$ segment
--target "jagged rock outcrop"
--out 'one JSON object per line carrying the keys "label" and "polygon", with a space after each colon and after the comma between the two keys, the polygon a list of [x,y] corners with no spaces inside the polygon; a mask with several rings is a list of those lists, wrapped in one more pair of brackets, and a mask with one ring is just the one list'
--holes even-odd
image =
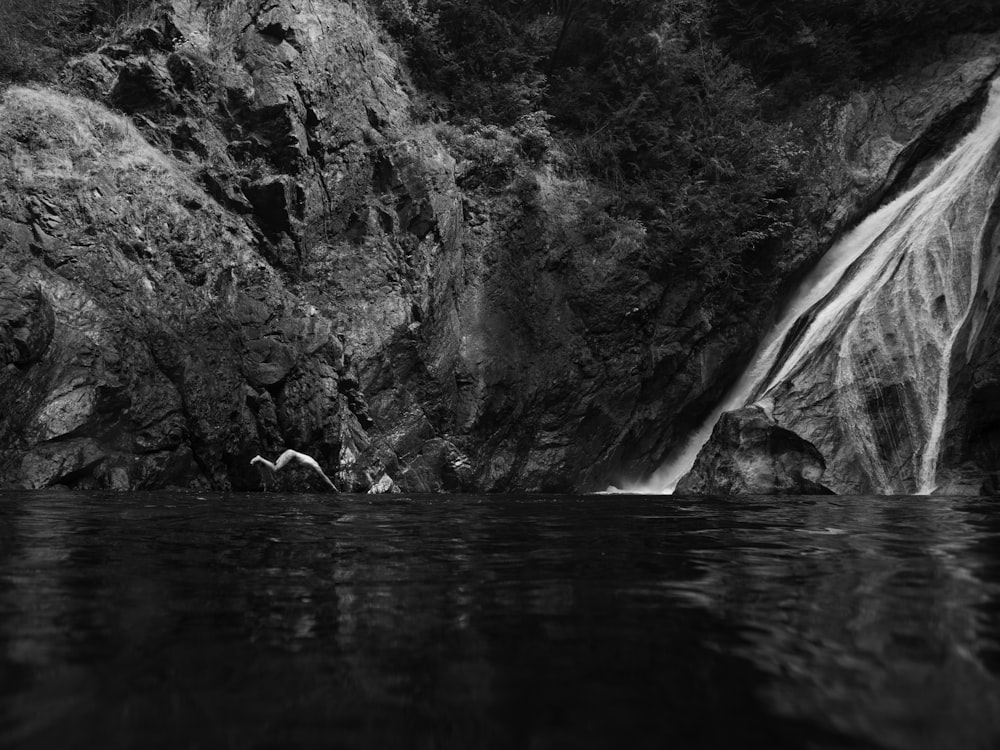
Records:
{"label": "jagged rock outcrop", "polygon": [[0,369],[10,366],[25,367],[39,360],[48,348],[54,332],[55,320],[52,308],[40,287],[30,287],[8,268],[0,268]]}
{"label": "jagged rock outcrop", "polygon": [[326,436],[324,459],[340,447],[336,431],[326,431],[340,404],[337,398],[309,406],[307,397],[276,387],[292,373],[308,382],[303,394],[316,393],[330,379],[336,396],[336,371],[343,368],[343,346],[328,323],[315,322],[316,311],[296,300],[271,268],[255,253],[249,228],[225,212],[176,166],[144,141],[131,124],[94,103],[46,91],[11,89],[4,93],[0,145],[0,181],[5,198],[0,230],[3,249],[4,282],[5,316],[17,353],[0,376],[3,454],[1,472],[5,486],[41,487],[60,482],[122,488],[197,483],[238,486],[254,447],[276,447],[284,442],[258,405],[277,397],[279,418],[294,406],[309,415],[301,422]]}
{"label": "jagged rock outcrop", "polygon": [[943,420],[954,400],[969,391],[961,382],[971,348],[996,336],[982,326],[996,286],[996,261],[983,232],[995,219],[997,190],[1000,185],[1000,144],[995,131],[1000,118],[1000,87],[993,82],[989,104],[975,128],[902,197],[869,220],[873,230],[864,229],[840,247],[857,256],[829,292],[802,318],[797,341],[783,352],[775,379],[795,383],[776,396],[776,415],[781,422],[816,444],[828,460],[831,487],[850,494],[932,492],[943,469],[953,469],[970,457],[950,458],[942,438]]}
{"label": "jagged rock outcrop", "polygon": [[457,373],[452,397],[472,419],[474,443],[481,446],[478,480],[485,488],[599,487],[614,476],[637,477],[657,467],[667,452],[692,431],[742,370],[766,321],[767,307],[845,228],[909,181],[925,163],[971,125],[984,100],[987,81],[1000,64],[999,40],[977,36],[928,53],[920,65],[902,71],[887,85],[856,94],[843,110],[819,104],[801,115],[804,128],[823,123],[825,128],[809,161],[796,234],[773,258],[759,259],[775,283],[752,307],[738,311],[713,308],[700,298],[698,286],[654,272],[643,244],[621,224],[604,236],[579,219],[601,198],[591,186],[567,182],[547,173],[522,183],[519,202],[503,213],[514,218],[471,226],[467,230],[476,243],[487,246],[480,264],[466,262],[454,315],[462,316],[463,347],[446,356],[447,368]]}
{"label": "jagged rock outcrop", "polygon": [[[0,484],[10,487],[260,486],[248,458],[292,447],[315,456],[344,489],[365,490],[385,474],[403,490],[562,490],[599,488],[618,476],[648,473],[719,397],[748,355],[781,279],[795,275],[846,225],[908,178],[931,141],[968,107],[1000,57],[996,40],[972,39],[929,55],[925,67],[854,99],[841,114],[820,107],[807,117],[833,123],[815,157],[800,236],[766,263],[773,266],[774,287],[750,310],[706,310],[697,285],[655,268],[642,226],[607,215],[605,191],[584,181],[567,179],[545,164],[487,162],[467,147],[468,133],[415,121],[405,78],[363,2],[291,0],[163,1],[153,17],[66,68],[62,92],[10,89],[0,105],[0,357]],[[511,154],[519,150],[511,132],[485,129],[473,136]]]}
{"label": "jagged rock outcrop", "polygon": [[[785,345],[754,366],[773,385],[777,420],[816,445],[828,461],[827,483],[841,493],[929,491],[938,454],[938,405],[942,372],[947,375],[949,357],[964,347],[952,344],[952,332],[962,325],[976,271],[977,234],[989,214],[996,159],[974,147],[963,152],[969,156],[940,173],[926,199],[910,198],[876,227],[867,225],[836,253],[845,257],[871,243],[871,249],[847,266],[843,281],[823,294],[818,306],[786,329]],[[828,113],[819,119],[830,124],[820,140],[805,182],[813,192],[803,205],[811,207],[798,232],[799,249],[821,246],[816,240],[837,225],[917,186],[979,121],[998,62],[995,39],[964,39],[963,53],[902,74],[887,85],[854,96],[833,118]],[[759,399],[771,384],[741,395]],[[791,252],[784,263],[798,262]]]}
{"label": "jagged rock outcrop", "polygon": [[736,411],[724,413],[719,420],[708,443],[703,447],[691,471],[680,480],[674,492],[678,495],[785,495],[834,494],[819,482],[826,468],[823,457],[813,444],[781,426],[760,405],[752,405]]}
{"label": "jagged rock outcrop", "polygon": [[973,307],[954,349],[951,364],[948,411],[942,459],[943,474],[937,491],[956,493],[960,487],[978,494],[995,495],[1000,484],[1000,350],[1000,307],[997,303],[997,295],[1000,289],[1000,206],[995,202],[986,224],[982,229],[982,263]]}
{"label": "jagged rock outcrop", "polygon": [[845,102],[822,97],[804,106],[798,116],[800,126],[817,137],[805,169],[801,201],[802,219],[796,231],[796,241],[777,267],[787,284],[842,232],[915,181],[973,125],[986,100],[988,82],[1000,68],[1000,40],[995,36],[956,36],[943,45],[919,51],[891,78],[853,93]]}
{"label": "jagged rock outcrop", "polygon": [[168,485],[257,486],[248,458],[289,446],[311,453],[349,488],[366,489],[397,457],[372,422],[357,369],[400,329],[410,325],[425,291],[428,256],[456,240],[462,221],[448,154],[412,126],[396,63],[385,54],[364,12],[347,3],[233,2],[213,10],[198,2],[163,2],[151,23],[69,66],[66,84],[127,114],[135,125],[90,101],[50,91],[11,89],[4,94],[0,132],[0,237],[4,250],[0,275],[0,342],[7,367],[2,373],[2,484],[9,487],[41,487],[59,483],[120,489]]}

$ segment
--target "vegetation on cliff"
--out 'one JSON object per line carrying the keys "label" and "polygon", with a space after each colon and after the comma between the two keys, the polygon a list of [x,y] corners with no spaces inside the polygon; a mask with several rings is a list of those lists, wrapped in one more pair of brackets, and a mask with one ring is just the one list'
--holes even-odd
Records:
{"label": "vegetation on cliff", "polygon": [[[939,70],[923,54],[909,79],[857,93],[834,106],[803,104],[823,130],[805,128],[788,91],[806,90],[737,39],[735,20],[752,2],[582,0],[538,3],[512,0],[153,0],[152,4],[77,0],[45,0],[36,7],[0,2],[16,41],[0,74],[34,83],[5,90],[1,156],[9,189],[0,200],[0,352],[13,367],[0,374],[11,407],[0,411],[1,475],[10,486],[257,486],[248,458],[293,447],[342,472],[337,482],[363,490],[384,471],[405,490],[445,487],[487,490],[590,489],[653,469],[717,397],[748,354],[782,283],[878,197],[904,154],[923,154],[927,130],[973,98],[1000,58],[981,38]],[[843,87],[802,60],[815,92],[838,93],[875,69],[846,66]],[[926,40],[932,32],[916,14],[911,38]],[[788,3],[802,21],[816,22],[811,9]],[[118,165],[121,145],[138,160]]]}
{"label": "vegetation on cliff", "polygon": [[528,3],[521,0],[372,0],[380,19],[404,48],[415,83],[430,94],[429,115],[514,126],[543,140],[545,126],[557,132],[573,166],[614,189],[616,200],[610,211],[641,223],[648,233],[654,272],[693,272],[710,291],[747,291],[768,280],[773,250],[789,235],[794,219],[794,198],[804,139],[789,122],[788,107],[810,95],[845,92],[895,58],[892,50],[958,31],[997,26],[1000,10],[989,0],[898,2],[894,0],[783,0],[554,0]]}
{"label": "vegetation on cliff", "polygon": [[[524,156],[541,161],[555,133],[571,168],[601,180],[615,195],[606,211],[647,233],[653,274],[693,272],[710,291],[744,292],[768,277],[774,249],[790,234],[803,139],[786,117],[788,106],[821,92],[842,93],[884,66],[899,47],[963,30],[994,28],[1000,23],[1000,10],[992,0],[919,1],[877,0],[782,0],[547,0],[370,0],[377,17],[404,49],[412,78],[425,94],[425,114],[431,118],[466,121],[470,132],[481,132],[482,123],[513,128]],[[94,46],[112,24],[153,4],[150,0],[0,0],[0,77],[15,80],[50,78],[67,56]]]}
{"label": "vegetation on cliff", "polygon": [[710,22],[711,33],[720,40],[731,56],[750,69],[756,80],[769,87],[773,103],[782,106],[822,92],[842,93],[898,60],[901,51],[960,32],[995,29],[1000,21],[1000,8],[994,0],[956,0],[945,3],[938,0],[786,0],[777,3],[765,0],[716,0]]}
{"label": "vegetation on cliff", "polygon": [[[540,162],[557,132],[562,165],[596,178],[613,191],[607,212],[647,235],[652,272],[692,274],[710,291],[745,292],[769,280],[774,251],[792,231],[803,138],[789,122],[788,108],[809,95],[845,92],[886,65],[898,48],[958,31],[994,28],[1000,23],[1000,9],[990,0],[900,2],[896,0],[783,0],[547,0],[371,0],[369,5],[403,49],[415,83],[423,92],[426,117],[466,122],[468,133],[483,133],[483,124],[512,128],[523,156]],[[150,0],[39,0],[30,4],[0,0],[0,79],[50,79],[66,57],[96,45],[112,24],[153,4]],[[504,155],[486,154],[493,163],[506,161]],[[497,138],[487,139],[486,151],[495,151]]]}
{"label": "vegetation on cliff", "polygon": [[53,78],[68,57],[90,49],[118,22],[149,6],[151,0],[30,0],[0,0],[0,80],[12,81],[43,80]]}

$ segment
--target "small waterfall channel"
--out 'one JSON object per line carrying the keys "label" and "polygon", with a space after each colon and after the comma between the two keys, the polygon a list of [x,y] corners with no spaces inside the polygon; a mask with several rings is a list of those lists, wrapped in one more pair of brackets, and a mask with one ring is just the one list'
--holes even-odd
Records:
{"label": "small waterfall channel", "polygon": [[775,398],[777,421],[815,443],[828,460],[828,476],[846,467],[863,480],[853,486],[867,492],[925,494],[934,490],[947,413],[949,371],[953,352],[973,308],[980,281],[985,230],[1000,178],[1000,79],[994,81],[980,123],[916,185],[876,211],[836,242],[794,292],[738,382],[689,440],[637,491],[669,493],[690,468],[721,414],[769,396]]}

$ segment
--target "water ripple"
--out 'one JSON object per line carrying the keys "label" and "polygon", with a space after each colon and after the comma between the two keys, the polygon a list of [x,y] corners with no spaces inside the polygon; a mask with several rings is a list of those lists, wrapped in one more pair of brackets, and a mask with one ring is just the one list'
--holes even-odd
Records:
{"label": "water ripple", "polygon": [[1000,744],[1000,544],[1000,522],[989,500],[904,498],[760,498],[696,501],[683,498],[411,497],[156,494],[0,493],[0,747],[160,747],[231,746],[368,747],[730,747],[756,743],[771,747],[987,748]]}

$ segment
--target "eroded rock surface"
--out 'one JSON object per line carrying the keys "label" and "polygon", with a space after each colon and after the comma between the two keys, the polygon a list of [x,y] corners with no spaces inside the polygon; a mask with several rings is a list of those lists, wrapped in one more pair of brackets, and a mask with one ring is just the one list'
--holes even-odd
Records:
{"label": "eroded rock surface", "polygon": [[942,437],[942,419],[955,402],[969,392],[965,370],[974,349],[995,338],[995,330],[982,325],[993,312],[990,302],[997,279],[995,255],[983,233],[994,220],[1000,173],[1000,146],[995,133],[1000,116],[1000,89],[995,89],[974,133],[960,143],[908,193],[873,219],[879,228],[863,241],[851,240],[861,254],[811,314],[816,321],[787,352],[779,377],[795,384],[777,397],[776,415],[780,421],[817,445],[827,459],[831,486],[845,494],[933,492],[943,471],[974,458],[968,455],[950,456]]}
{"label": "eroded rock surface", "polygon": [[[1,438],[5,449],[0,474],[4,486],[259,486],[248,458],[293,446],[316,457],[346,489],[364,490],[388,469],[401,472],[393,424],[374,425],[359,371],[421,313],[432,256],[457,243],[463,221],[451,156],[428,134],[413,124],[397,63],[384,50],[363,7],[350,3],[234,1],[209,8],[192,0],[173,0],[117,41],[70,64],[65,84],[125,114],[117,116],[93,101],[49,91],[13,89],[4,94],[0,144],[0,232],[4,253],[0,273],[0,355],[4,357]],[[436,422],[424,439],[442,439]],[[441,484],[426,475],[417,486]]]}
{"label": "eroded rock surface", "polygon": [[823,99],[810,104],[800,113],[801,125],[818,136],[805,173],[802,207],[804,219],[797,238],[801,254],[790,253],[784,267],[794,274],[794,265],[828,246],[832,239],[919,178],[966,132],[973,127],[986,100],[988,84],[1000,68],[1000,39],[993,36],[958,36],[941,48],[936,47],[914,55],[914,61],[887,81],[856,92],[844,103]]}
{"label": "eroded rock surface", "polygon": [[813,444],[781,426],[761,406],[753,405],[721,416],[708,443],[703,447],[691,471],[680,480],[674,493],[678,495],[780,495],[833,494],[831,490],[819,483],[826,467],[823,457]]}
{"label": "eroded rock surface", "polygon": [[[77,95],[19,89],[6,91],[0,113],[0,358],[0,479],[4,486],[260,486],[248,458],[291,447],[315,456],[342,489],[364,490],[387,475],[400,489],[584,490],[651,471],[724,391],[753,347],[774,290],[746,310],[706,310],[699,290],[652,263],[642,227],[618,219],[590,220],[609,197],[593,184],[561,177],[548,166],[489,169],[465,156],[454,134],[414,120],[405,80],[363,2],[292,0],[168,1],[153,18],[67,67],[63,85]],[[997,42],[979,39],[930,55],[925,69],[908,72],[886,91],[870,91],[840,114],[823,110],[815,119],[834,123],[817,155],[800,237],[771,259],[775,290],[821,251],[834,235],[904,179],[931,132],[977,96],[998,58]]]}

